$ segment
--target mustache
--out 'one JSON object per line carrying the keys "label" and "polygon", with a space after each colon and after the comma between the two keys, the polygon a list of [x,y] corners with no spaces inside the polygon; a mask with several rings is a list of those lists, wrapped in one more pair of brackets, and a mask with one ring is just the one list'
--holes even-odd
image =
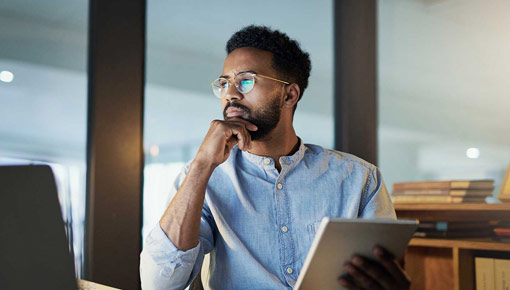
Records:
{"label": "mustache", "polygon": [[240,109],[244,111],[249,114],[250,112],[249,108],[246,107],[246,106],[236,103],[229,102],[225,107],[223,111],[223,115],[226,116],[227,113],[226,112],[228,108],[232,107]]}

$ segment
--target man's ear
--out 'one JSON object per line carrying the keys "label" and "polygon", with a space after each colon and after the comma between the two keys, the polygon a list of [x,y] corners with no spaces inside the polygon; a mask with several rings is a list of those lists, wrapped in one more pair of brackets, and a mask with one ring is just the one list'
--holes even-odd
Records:
{"label": "man's ear", "polygon": [[299,100],[300,95],[301,93],[298,84],[294,83],[288,85],[286,89],[287,93],[284,100],[284,106],[290,108],[294,108],[294,107]]}

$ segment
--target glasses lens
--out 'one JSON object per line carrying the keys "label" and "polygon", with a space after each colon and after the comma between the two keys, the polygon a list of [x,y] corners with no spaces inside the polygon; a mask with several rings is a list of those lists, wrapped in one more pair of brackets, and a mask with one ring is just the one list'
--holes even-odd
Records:
{"label": "glasses lens", "polygon": [[253,74],[249,73],[245,73],[236,76],[237,87],[240,93],[247,93],[253,89],[255,81],[254,78]]}
{"label": "glasses lens", "polygon": [[212,88],[214,95],[218,98],[220,98],[225,95],[226,91],[228,90],[228,84],[229,86],[228,80],[227,80],[223,78],[217,78],[212,84]]}

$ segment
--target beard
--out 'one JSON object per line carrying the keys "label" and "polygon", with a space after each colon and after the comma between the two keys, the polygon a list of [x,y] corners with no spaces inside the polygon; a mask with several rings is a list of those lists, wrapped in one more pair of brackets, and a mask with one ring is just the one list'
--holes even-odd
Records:
{"label": "beard", "polygon": [[250,109],[245,106],[240,104],[236,102],[229,102],[225,107],[223,111],[223,115],[225,120],[227,120],[227,115],[226,110],[230,107],[238,108],[244,110],[249,117],[241,118],[257,126],[258,130],[256,131],[252,131],[248,130],[252,140],[260,140],[267,136],[278,124],[280,120],[281,112],[281,106],[279,97],[275,95],[271,97],[270,102],[264,106],[256,110],[252,113]]}

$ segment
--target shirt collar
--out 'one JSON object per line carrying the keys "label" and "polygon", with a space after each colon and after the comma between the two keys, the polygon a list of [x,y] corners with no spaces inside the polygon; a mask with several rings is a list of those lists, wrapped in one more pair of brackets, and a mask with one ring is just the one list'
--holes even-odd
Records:
{"label": "shirt collar", "polygon": [[[280,156],[280,163],[282,167],[294,164],[296,164],[303,159],[306,149],[306,147],[300,138],[298,136],[299,142],[299,148],[293,155],[287,156]],[[243,159],[247,160],[259,166],[268,167],[274,167],[274,162],[273,158],[257,155],[244,151],[239,150]]]}

